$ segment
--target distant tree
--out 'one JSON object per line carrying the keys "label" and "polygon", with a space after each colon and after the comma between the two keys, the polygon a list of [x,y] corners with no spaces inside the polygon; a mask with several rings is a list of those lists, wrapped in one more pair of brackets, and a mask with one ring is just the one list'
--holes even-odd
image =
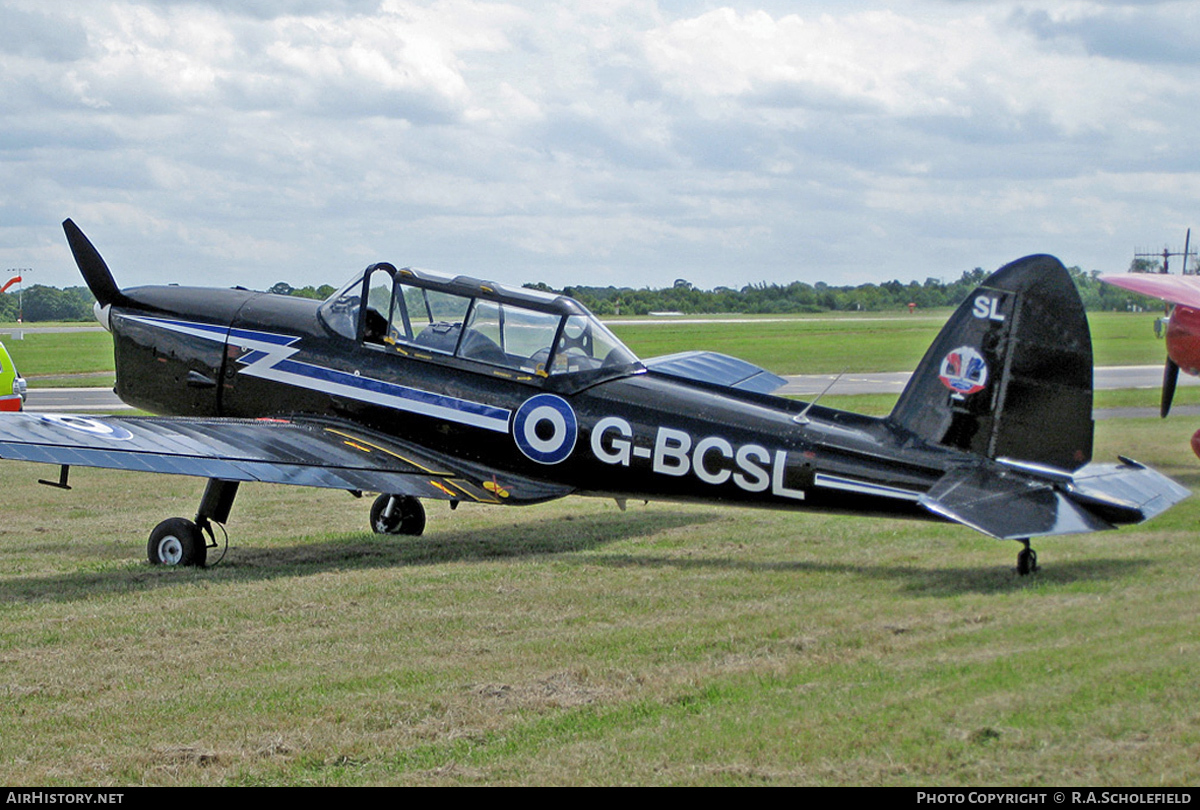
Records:
{"label": "distant tree", "polygon": [[42,285],[35,285],[23,291],[23,317],[25,321],[83,321],[92,319],[92,306],[95,300],[86,287],[73,287],[62,290]]}
{"label": "distant tree", "polygon": [[1127,271],[1133,273],[1160,273],[1162,269],[1162,265],[1160,261],[1154,259],[1140,258],[1133,258]]}
{"label": "distant tree", "polygon": [[330,285],[326,284],[315,288],[310,285],[300,288],[294,288],[291,293],[292,296],[318,300],[324,300],[328,298],[336,292],[336,288]]}
{"label": "distant tree", "polygon": [[15,293],[0,294],[0,322],[15,322],[17,317],[18,295]]}

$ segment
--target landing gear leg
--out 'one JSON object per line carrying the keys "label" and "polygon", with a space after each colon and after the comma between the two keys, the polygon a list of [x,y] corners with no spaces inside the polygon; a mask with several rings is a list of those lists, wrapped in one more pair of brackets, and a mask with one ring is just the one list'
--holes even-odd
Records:
{"label": "landing gear leg", "polygon": [[231,509],[239,487],[240,482],[217,479],[209,479],[195,519],[196,525],[207,534],[210,540],[209,547],[216,547],[216,542],[210,521],[221,524],[227,523]]}
{"label": "landing gear leg", "polygon": [[1038,571],[1037,556],[1037,552],[1030,547],[1028,538],[1024,538],[1019,541],[1025,546],[1018,554],[1017,563],[1017,571],[1020,576],[1025,576]]}
{"label": "landing gear leg", "polygon": [[373,531],[378,534],[406,535],[417,536],[422,535],[426,522],[425,509],[416,497],[395,495],[383,493],[375,501],[371,510],[370,520]]}
{"label": "landing gear leg", "polygon": [[183,518],[170,518],[157,525],[150,535],[147,548],[148,559],[153,564],[193,566],[202,567],[206,564],[208,548],[217,546],[211,523],[226,524],[240,482],[210,478],[194,521]]}

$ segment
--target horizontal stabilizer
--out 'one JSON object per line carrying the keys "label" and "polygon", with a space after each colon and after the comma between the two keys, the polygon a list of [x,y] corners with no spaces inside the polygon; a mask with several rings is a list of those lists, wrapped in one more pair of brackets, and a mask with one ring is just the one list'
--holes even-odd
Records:
{"label": "horizontal stabilizer", "polygon": [[715,352],[690,351],[648,359],[643,361],[648,370],[654,373],[691,381],[765,394],[770,394],[787,383],[785,379],[768,371],[743,360]]}
{"label": "horizontal stabilizer", "polygon": [[961,467],[948,472],[919,500],[931,512],[1000,539],[1014,539],[1105,530],[1120,524],[1140,523],[1155,516],[1189,495],[1189,491],[1156,471],[1123,458],[1120,464],[1089,464],[1070,477],[1058,470],[1041,474],[1012,468],[1000,469],[990,466]]}
{"label": "horizontal stabilizer", "polygon": [[1089,464],[1076,473],[1072,484],[1068,489],[1070,497],[1077,502],[1088,506],[1089,510],[1103,515],[1114,523],[1138,523],[1154,517],[1190,495],[1190,491],[1155,470],[1123,457],[1120,464]]}
{"label": "horizontal stabilizer", "polygon": [[1090,532],[1115,528],[1114,524],[1097,516],[1071,500],[1050,482],[1019,473],[979,467],[965,467],[949,471],[918,501],[929,511],[999,539],[1015,539],[1039,536]]}

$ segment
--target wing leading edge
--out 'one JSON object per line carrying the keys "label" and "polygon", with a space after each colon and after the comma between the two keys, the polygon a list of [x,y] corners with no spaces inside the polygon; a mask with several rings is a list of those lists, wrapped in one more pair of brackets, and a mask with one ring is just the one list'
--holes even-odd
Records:
{"label": "wing leading edge", "polygon": [[1157,274],[1131,274],[1103,275],[1099,277],[1102,282],[1141,294],[1161,299],[1173,304],[1179,304],[1200,310],[1200,278],[1193,276],[1180,276]]}
{"label": "wing leading edge", "polygon": [[98,417],[24,412],[0,416],[0,458],[64,465],[119,469],[229,480],[377,492],[436,499],[519,504],[545,501],[570,494],[572,488],[505,473],[374,434],[354,425],[333,420],[281,419],[242,420],[171,417]]}

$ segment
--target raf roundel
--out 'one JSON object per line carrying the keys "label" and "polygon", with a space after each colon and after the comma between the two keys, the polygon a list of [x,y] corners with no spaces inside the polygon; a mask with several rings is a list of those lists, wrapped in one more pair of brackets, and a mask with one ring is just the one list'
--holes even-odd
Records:
{"label": "raf roundel", "polygon": [[539,394],[525,401],[514,414],[512,431],[515,442],[522,453],[533,461],[544,464],[556,464],[566,459],[572,451],[576,442],[578,431],[577,419],[571,406],[562,398],[549,394]]}
{"label": "raf roundel", "polygon": [[65,414],[42,414],[38,417],[45,422],[58,425],[72,430],[107,439],[122,441],[131,439],[133,434],[123,427],[111,425],[88,417]]}

